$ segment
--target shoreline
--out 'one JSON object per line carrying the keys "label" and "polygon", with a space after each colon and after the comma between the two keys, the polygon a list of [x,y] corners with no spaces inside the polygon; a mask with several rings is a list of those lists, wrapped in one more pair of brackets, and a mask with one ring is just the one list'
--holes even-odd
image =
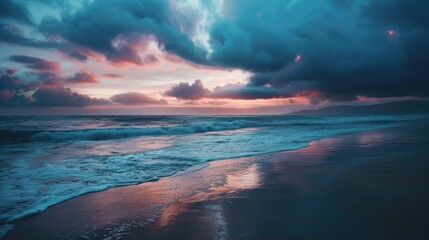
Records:
{"label": "shoreline", "polygon": [[[173,172],[166,175],[156,176],[151,177],[153,178],[122,184],[112,184],[105,186],[100,187],[73,194],[70,196],[63,197],[61,201],[53,201],[53,203],[47,203],[46,205],[40,206],[31,210],[27,210],[19,214],[11,216],[4,221],[0,227],[7,225],[13,224],[18,221],[21,221],[26,218],[42,213],[48,209],[54,206],[70,200],[84,195],[89,194],[105,191],[114,188],[138,185],[143,183],[157,181],[161,179],[188,172],[188,169],[201,168],[200,166],[206,167],[210,162],[217,161],[236,159],[261,156],[278,153],[297,150],[308,147],[311,143],[311,142],[329,138],[333,138],[345,135],[358,133],[368,131],[380,130],[380,129],[396,127],[405,125],[409,121],[419,121],[412,118],[407,120],[402,119],[401,122],[396,123],[392,126],[383,126],[357,130],[354,132],[337,133],[330,136],[322,136],[316,137],[312,140],[301,142],[297,142],[298,146],[291,147],[278,150],[274,150],[249,154],[240,154],[236,156],[231,156],[227,158],[213,158],[184,169]],[[0,239],[2,235],[0,232]]]}
{"label": "shoreline", "polygon": [[[227,203],[231,197],[243,192],[259,189],[266,181],[259,178],[258,174],[264,174],[264,166],[276,163],[284,163],[293,169],[297,169],[298,173],[303,171],[307,168],[320,168],[320,163],[313,158],[321,160],[327,153],[316,152],[327,148],[339,150],[349,147],[346,143],[350,143],[359,139],[370,138],[364,145],[373,144],[370,139],[384,138],[388,135],[396,134],[415,127],[412,122],[404,126],[374,130],[337,136],[332,138],[321,139],[310,142],[309,146],[298,149],[235,159],[219,160],[202,163],[208,167],[198,168],[200,164],[193,166],[197,170],[188,169],[153,182],[146,182],[135,185],[111,188],[103,191],[85,194],[50,207],[44,212],[19,220],[11,231],[7,233],[4,239],[23,239],[29,236],[22,232],[27,231],[38,234],[32,235],[32,239],[50,239],[70,237],[102,239],[102,235],[117,237],[127,237],[133,240],[136,236],[151,236],[166,227],[174,229],[174,224],[181,223],[174,218],[189,213],[188,205],[205,202],[218,201]],[[359,160],[348,162],[335,167],[336,171],[343,172],[356,165],[362,165],[363,161]],[[216,236],[216,231],[209,236]],[[227,232],[220,227],[222,233]],[[199,207],[193,207],[201,211]],[[310,153],[314,155],[306,155]]]}

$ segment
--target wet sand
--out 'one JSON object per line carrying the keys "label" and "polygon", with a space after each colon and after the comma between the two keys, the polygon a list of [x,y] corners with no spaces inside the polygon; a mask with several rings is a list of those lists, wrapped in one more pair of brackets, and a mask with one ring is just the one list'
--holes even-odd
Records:
{"label": "wet sand", "polygon": [[426,239],[429,235],[429,121],[425,120],[404,126],[341,136],[312,142],[309,147],[287,152],[210,162],[207,167],[198,170],[199,166],[189,171],[156,181],[133,186],[114,188],[102,192],[87,194],[57,205],[40,214],[18,221],[3,239],[202,239]]}

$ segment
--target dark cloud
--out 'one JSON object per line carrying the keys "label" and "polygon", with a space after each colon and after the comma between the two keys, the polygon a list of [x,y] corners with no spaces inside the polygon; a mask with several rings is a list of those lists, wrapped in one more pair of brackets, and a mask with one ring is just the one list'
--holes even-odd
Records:
{"label": "dark cloud", "polygon": [[55,73],[47,72],[26,72],[22,75],[21,79],[22,79],[26,80],[26,84],[28,89],[33,90],[39,88],[52,88],[50,89],[58,88],[62,88],[64,84],[64,78],[60,76]]}
{"label": "dark cloud", "polygon": [[0,90],[4,90],[20,92],[20,93],[28,91],[32,91],[38,88],[55,88],[63,86],[63,79],[55,74],[47,72],[26,72],[20,76],[17,75],[18,69],[0,69]]}
{"label": "dark cloud", "polygon": [[30,56],[22,55],[16,55],[8,57],[11,61],[24,64],[27,68],[36,69],[34,70],[51,71],[55,71],[59,69],[60,68],[60,64],[56,62],[51,61],[40,58]]}
{"label": "dark cloud", "polygon": [[0,42],[3,42],[11,44],[29,47],[44,48],[57,48],[61,49],[64,45],[56,42],[38,40],[25,37],[23,32],[22,31],[18,26],[9,24],[1,23],[0,24]]}
{"label": "dark cloud", "polygon": [[[82,107],[94,105],[106,105],[111,104],[110,100],[94,98],[74,92],[70,89],[63,86],[64,81],[65,80],[55,74],[47,72],[27,72],[18,77],[15,69],[0,69],[0,107],[30,107],[34,106],[51,107]],[[32,80],[22,80],[22,76]]]}
{"label": "dark cloud", "polygon": [[26,86],[25,85],[21,83],[20,79],[13,74],[17,73],[15,69],[1,69],[0,82],[0,90],[19,90],[24,88]]}
{"label": "dark cloud", "polygon": [[227,85],[220,87],[215,88],[211,93],[207,94],[207,97],[211,98],[224,99],[264,99],[281,98],[286,98],[292,96],[286,92],[285,89],[275,89],[270,87],[264,86],[255,86],[239,84],[227,84]]}
{"label": "dark cloud", "polygon": [[262,99],[281,98],[292,97],[284,88],[275,89],[270,87],[264,86],[255,86],[247,84],[228,84],[224,86],[218,87],[211,91],[204,87],[201,80],[196,80],[193,84],[189,85],[189,83],[183,82],[178,84],[174,86],[170,89],[164,92],[165,95],[175,97],[179,99],[190,100],[196,100],[204,98],[223,99]]}
{"label": "dark cloud", "polygon": [[81,61],[85,61],[89,58],[84,54],[83,54],[79,51],[75,49],[69,53],[69,56],[73,58],[77,59]]}
{"label": "dark cloud", "polygon": [[69,78],[66,79],[66,82],[69,83],[74,84],[93,83],[98,83],[98,79],[97,75],[86,71],[80,71],[73,76]]}
{"label": "dark cloud", "polygon": [[194,84],[190,84],[186,82],[182,82],[174,86],[170,89],[164,92],[165,95],[175,97],[179,99],[192,100],[197,100],[206,97],[210,92],[208,89],[204,88],[203,84],[202,84],[201,80],[195,80]]}
{"label": "dark cloud", "polygon": [[0,1],[0,19],[12,19],[25,23],[31,23],[31,21],[29,17],[29,13],[27,9],[23,4],[23,3],[17,1],[11,0],[4,0]]}
{"label": "dark cloud", "polygon": [[111,97],[111,101],[113,102],[122,104],[127,105],[150,104],[167,104],[167,103],[164,99],[158,100],[151,97],[145,95],[145,94],[137,92],[130,92],[128,93],[117,94]]}
{"label": "dark cloud", "polygon": [[20,27],[16,26],[16,25],[0,23],[0,42],[8,43],[9,44],[27,47],[31,47],[45,49],[55,49],[63,53],[71,58],[76,59],[80,61],[86,61],[88,58],[84,51],[79,50],[76,46],[70,43],[63,41],[57,41],[48,39],[40,40],[27,37]]}
{"label": "dark cloud", "polygon": [[[256,72],[265,72],[276,71],[280,69],[285,65],[292,62],[298,52],[298,48],[301,43],[292,32],[293,27],[300,23],[302,18],[307,18],[308,12],[315,8],[310,5],[309,9],[296,10],[292,11],[287,11],[286,1],[273,1],[264,3],[261,9],[261,1],[247,1],[240,0],[225,4],[224,13],[226,17],[217,19],[211,27],[209,32],[211,46],[213,50],[209,59],[217,65],[244,69]],[[296,11],[301,11],[298,15]]]}
{"label": "dark cloud", "polygon": [[[216,64],[227,67],[235,67],[251,71],[256,74],[244,88],[237,88],[227,91],[227,96],[240,96],[239,92],[247,92],[253,89],[267,93],[266,97],[283,97],[283,93],[297,95],[312,92],[310,100],[315,103],[321,100],[340,101],[356,100],[358,96],[383,97],[416,96],[429,96],[428,72],[429,62],[429,20],[426,16],[429,2],[421,0],[411,1],[394,0],[388,1],[339,1],[335,0],[323,1],[311,5],[299,0],[292,5],[286,2],[275,1],[265,3],[262,9],[259,1],[236,0],[228,3],[228,8],[224,10],[227,17],[218,19],[212,26],[210,32],[210,39],[213,49],[210,60]],[[395,34],[389,37],[388,30],[393,30]],[[247,95],[240,95],[251,97],[254,93]],[[300,54],[300,59],[295,58]]]}
{"label": "dark cloud", "polygon": [[[76,59],[84,61],[93,53],[100,54],[113,63],[153,64],[159,60],[154,56],[146,54],[149,42],[155,41],[161,50],[196,64],[246,70],[254,74],[248,84],[223,86],[210,92],[200,84],[181,83],[164,93],[169,96],[191,100],[207,97],[214,98],[253,99],[281,98],[292,96],[305,96],[315,103],[325,100],[334,101],[352,101],[360,96],[375,97],[429,96],[429,44],[429,19],[427,15],[429,0],[406,1],[402,0],[379,1],[375,0],[322,0],[309,4],[305,1],[275,1],[237,0],[223,1],[221,14],[210,13],[207,26],[198,25],[204,17],[196,11],[185,14],[178,10],[175,1],[159,0],[96,0],[84,3],[80,8],[69,11],[62,1],[49,1],[63,11],[59,19],[45,17],[37,28],[46,40],[30,39],[12,22],[0,24],[0,41],[23,46],[57,49]],[[12,19],[25,22],[29,15],[20,2],[4,1],[1,13],[6,22]],[[194,41],[197,32],[202,29],[207,30],[209,49]],[[215,8],[213,1],[201,1],[202,5],[211,11]]]}
{"label": "dark cloud", "polygon": [[31,106],[31,100],[25,94],[25,92],[35,89],[26,82],[21,80],[16,74],[17,70],[15,69],[0,68],[0,107],[8,107]]}
{"label": "dark cloud", "polygon": [[9,75],[14,75],[18,70],[19,69],[10,68],[6,70],[6,73]]}
{"label": "dark cloud", "polygon": [[111,104],[110,101],[104,99],[92,98],[86,95],[81,94],[74,92],[68,88],[61,88],[57,89],[37,89],[32,96],[34,100],[33,104],[37,106],[50,107],[82,107],[94,105],[107,105]]}
{"label": "dark cloud", "polygon": [[7,90],[0,90],[0,107],[17,107],[28,106],[32,106],[32,102],[31,101],[26,95],[20,94],[15,94],[14,92]]}
{"label": "dark cloud", "polygon": [[422,0],[409,1],[397,0],[393,0],[389,1],[371,1],[366,4],[363,9],[363,14],[372,18],[374,21],[379,23],[384,26],[400,27],[404,29],[425,28],[429,27],[429,21],[427,17],[427,12],[429,8],[429,4],[428,1]]}
{"label": "dark cloud", "polygon": [[[102,54],[112,61],[121,61],[139,64],[143,64],[145,59],[140,54],[138,50],[142,47],[142,42],[147,37],[154,38],[162,49],[166,51],[180,56],[190,61],[200,63],[209,63],[206,59],[207,50],[194,44],[189,35],[181,30],[178,23],[173,21],[172,14],[169,1],[159,0],[128,0],[122,1],[116,0],[110,1],[100,0],[96,0],[87,6],[67,15],[60,20],[52,18],[44,18],[39,28],[41,32],[48,36],[59,36],[74,44],[85,47]],[[148,60],[154,60],[150,56]]]}

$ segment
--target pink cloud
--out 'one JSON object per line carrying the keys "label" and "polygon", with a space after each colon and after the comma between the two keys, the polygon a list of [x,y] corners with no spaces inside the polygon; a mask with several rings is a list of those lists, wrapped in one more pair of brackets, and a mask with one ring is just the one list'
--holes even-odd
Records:
{"label": "pink cloud", "polygon": [[108,78],[123,78],[124,76],[118,74],[110,73],[106,73],[108,74],[104,74],[101,76]]}
{"label": "pink cloud", "polygon": [[98,77],[96,74],[89,72],[85,71],[81,71],[77,73],[72,77],[66,79],[66,82],[73,84],[77,84],[92,83],[98,83]]}

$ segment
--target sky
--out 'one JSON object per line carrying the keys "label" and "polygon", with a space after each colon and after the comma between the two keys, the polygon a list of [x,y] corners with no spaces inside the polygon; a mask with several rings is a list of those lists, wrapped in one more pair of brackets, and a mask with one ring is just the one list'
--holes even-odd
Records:
{"label": "sky", "polygon": [[0,113],[9,114],[276,114],[337,104],[366,104],[389,101],[429,97],[429,1],[423,0],[153,0],[1,0],[0,8]]}

